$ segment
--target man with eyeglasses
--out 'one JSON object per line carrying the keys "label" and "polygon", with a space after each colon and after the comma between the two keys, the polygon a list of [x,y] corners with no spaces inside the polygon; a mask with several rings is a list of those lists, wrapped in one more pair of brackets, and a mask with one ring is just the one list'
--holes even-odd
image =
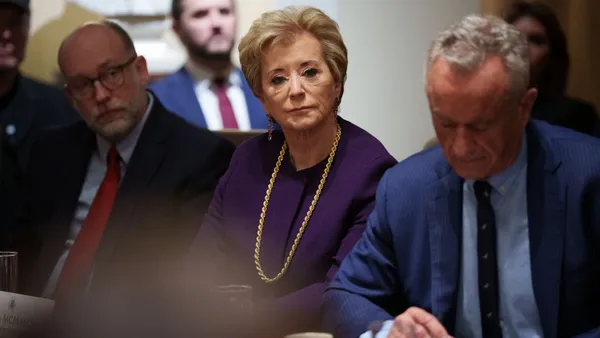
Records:
{"label": "man with eyeglasses", "polygon": [[53,126],[70,123],[78,119],[76,112],[71,107],[59,88],[38,82],[21,74],[18,68],[25,57],[30,27],[30,11],[29,0],[0,0],[0,186],[0,241],[4,239],[6,234],[14,227],[19,192],[22,182],[22,174],[26,171],[31,144],[40,130]]}
{"label": "man with eyeglasses", "polygon": [[58,58],[59,66],[66,80],[65,93],[84,121],[50,131],[35,143],[32,154],[32,171],[27,177],[26,203],[21,218],[21,232],[14,237],[14,246],[19,252],[20,264],[23,268],[20,293],[57,299],[67,299],[124,282],[131,284],[131,278],[143,278],[144,273],[160,274],[185,253],[205,213],[218,180],[227,168],[235,146],[207,130],[197,128],[166,110],[158,99],[145,89],[149,77],[144,57],[137,55],[132,41],[125,31],[113,22],[88,23],[77,29],[62,42]]}

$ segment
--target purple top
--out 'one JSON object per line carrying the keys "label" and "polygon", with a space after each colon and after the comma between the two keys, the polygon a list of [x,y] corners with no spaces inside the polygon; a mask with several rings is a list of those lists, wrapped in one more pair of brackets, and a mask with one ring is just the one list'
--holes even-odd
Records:
{"label": "purple top", "polygon": [[[276,325],[279,334],[320,329],[320,303],[327,281],[333,277],[343,259],[361,236],[368,218],[374,207],[377,184],[386,170],[395,165],[396,161],[376,138],[357,126],[339,118],[342,134],[327,181],[287,272],[279,281],[268,285],[259,278],[254,262],[254,253],[258,224],[267,187],[284,140],[283,132],[275,131],[270,142],[265,134],[254,138],[240,145],[234,153],[229,169],[219,183],[207,215],[194,244],[194,251],[203,253],[212,266],[227,274],[228,283],[252,285],[255,306],[268,322]],[[280,272],[310,205],[324,170],[327,159],[308,169],[297,171],[289,159],[289,150],[285,156],[273,188],[264,224],[260,257],[263,270],[271,279]]]}

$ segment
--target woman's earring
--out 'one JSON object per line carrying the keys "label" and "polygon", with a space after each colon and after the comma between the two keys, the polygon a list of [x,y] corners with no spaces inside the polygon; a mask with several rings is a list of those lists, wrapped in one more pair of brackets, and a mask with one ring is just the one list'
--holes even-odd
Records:
{"label": "woman's earring", "polygon": [[273,121],[271,117],[269,115],[268,120],[268,141],[271,141],[272,139],[273,125]]}

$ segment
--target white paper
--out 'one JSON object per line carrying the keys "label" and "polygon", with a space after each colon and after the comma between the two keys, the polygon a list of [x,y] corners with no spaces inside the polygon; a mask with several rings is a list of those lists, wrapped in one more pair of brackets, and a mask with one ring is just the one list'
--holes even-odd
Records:
{"label": "white paper", "polygon": [[40,321],[45,320],[51,316],[54,305],[54,301],[49,299],[39,298],[18,294],[0,291],[0,337],[11,337],[16,333],[33,329]]}

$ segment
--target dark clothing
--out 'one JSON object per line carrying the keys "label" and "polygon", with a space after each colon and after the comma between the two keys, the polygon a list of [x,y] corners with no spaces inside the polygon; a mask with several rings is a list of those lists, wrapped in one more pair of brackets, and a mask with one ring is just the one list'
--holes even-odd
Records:
{"label": "dark clothing", "polygon": [[594,129],[598,124],[598,116],[594,107],[589,103],[576,99],[565,96],[561,96],[554,98],[539,96],[534,105],[532,111],[532,117],[536,119],[545,121],[551,124],[568,128],[585,134],[594,135]]}
{"label": "dark clothing", "polygon": [[23,174],[28,165],[29,154],[34,140],[41,131],[50,127],[69,124],[80,119],[69,103],[64,94],[60,89],[23,77],[19,76],[15,85],[11,91],[0,100],[0,136],[2,134],[1,145],[0,180],[0,240],[4,239],[8,231],[14,227],[16,214],[18,196],[22,182]]}
{"label": "dark clothing", "polygon": [[[377,139],[352,123],[339,118],[342,134],[326,183],[285,275],[275,283],[267,284],[260,279],[254,264],[254,257],[257,229],[266,190],[285,138],[281,131],[274,131],[270,141],[265,134],[246,141],[238,147],[227,172],[217,188],[207,216],[194,245],[194,251],[200,261],[206,259],[220,270],[216,274],[226,275],[227,283],[251,285],[254,298],[255,325],[262,331],[259,337],[280,337],[295,332],[318,330],[320,326],[320,307],[323,291],[344,258],[364,232],[367,218],[374,208],[376,188],[385,171],[398,163]],[[273,277],[281,270],[319,185],[327,159],[310,168],[296,171],[288,152],[283,160],[272,190],[262,234],[260,260],[266,276]],[[203,269],[199,261],[197,268],[205,274],[212,269]]]}
{"label": "dark clothing", "polygon": [[[195,127],[165,109],[160,102],[156,99],[144,125],[121,183],[110,216],[94,259],[91,291],[101,286],[110,288],[115,279],[134,277],[139,278],[142,271],[153,271],[155,277],[161,263],[171,262],[181,253],[185,253],[200,225],[218,181],[227,168],[234,149],[232,144],[209,131]],[[19,231],[14,237],[11,248],[19,251],[19,271],[20,293],[40,296],[59,258],[63,253],[92,154],[97,148],[96,136],[83,121],[46,132],[34,145],[31,157],[31,169],[26,177],[27,182],[25,204],[18,223]]]}

